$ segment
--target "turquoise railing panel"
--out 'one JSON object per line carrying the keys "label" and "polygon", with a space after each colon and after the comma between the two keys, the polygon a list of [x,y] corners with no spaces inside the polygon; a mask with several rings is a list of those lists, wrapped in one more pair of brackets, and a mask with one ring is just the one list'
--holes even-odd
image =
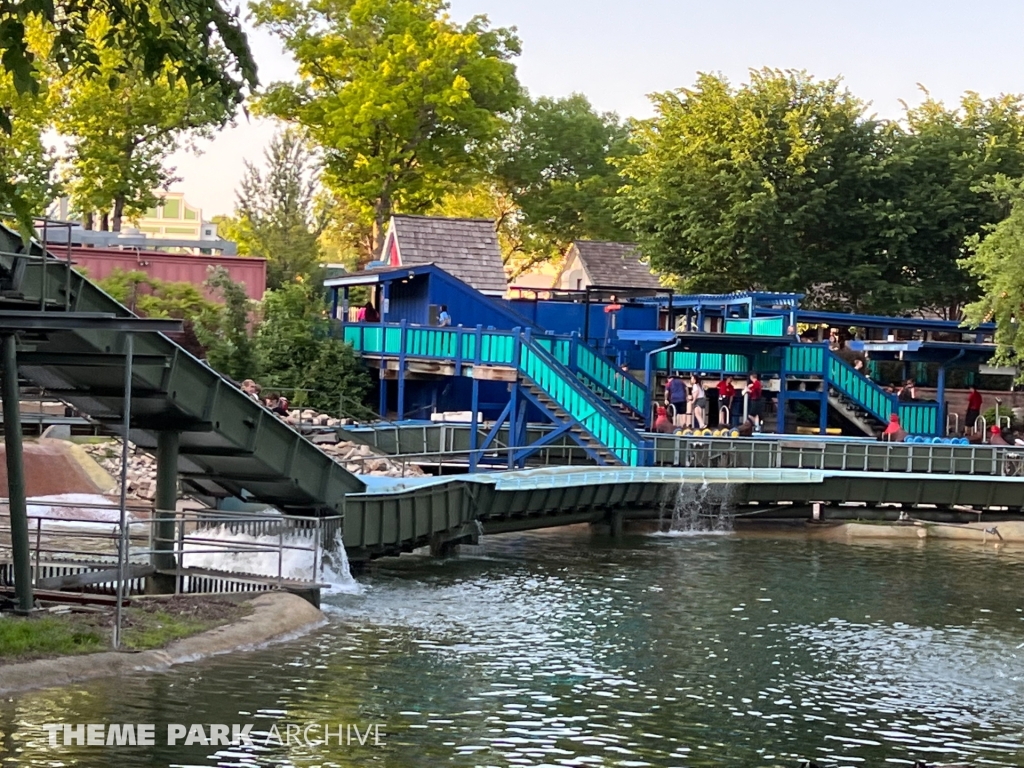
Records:
{"label": "turquoise railing panel", "polygon": [[725,320],[724,329],[724,333],[732,335],[751,335],[751,323],[749,319],[743,319],[729,318]]}
{"label": "turquoise railing panel", "polygon": [[570,370],[560,364],[549,351],[531,341],[524,341],[520,351],[519,369],[597,440],[605,446],[627,466],[639,466],[642,460],[642,440],[637,432],[609,408],[607,404],[579,382]]}
{"label": "turquoise railing panel", "polygon": [[941,435],[938,422],[939,409],[937,403],[900,403],[898,412],[900,423],[904,430],[913,435]]}
{"label": "turquoise railing panel", "polygon": [[836,356],[828,352],[830,383],[838,390],[865,409],[881,422],[887,423],[891,414],[895,411],[898,415],[901,427],[910,434],[923,435],[941,435],[941,426],[939,422],[939,404],[935,402],[900,402],[868,378],[862,375]]}
{"label": "turquoise railing panel", "polygon": [[727,354],[725,357],[725,368],[724,373],[736,375],[746,375],[748,372],[749,365],[746,357],[742,355],[732,354]]}
{"label": "turquoise railing panel", "polygon": [[836,356],[828,352],[829,382],[834,388],[869,412],[879,421],[887,422],[893,410],[895,399],[876,384],[862,375]]}
{"label": "turquoise railing panel", "polygon": [[821,376],[823,371],[824,347],[816,345],[798,345],[789,347],[785,350],[786,358],[786,373]]}
{"label": "turquoise railing panel", "polygon": [[[646,390],[644,386],[631,377],[616,368],[587,345],[582,343],[576,343],[576,368],[587,377],[630,408],[642,418],[646,412]],[[566,341],[566,359],[568,359],[571,342]],[[555,357],[564,365],[571,368],[567,361],[563,361],[556,353]]]}
{"label": "turquoise railing panel", "polygon": [[786,318],[782,316],[773,316],[771,317],[759,317],[752,320],[751,329],[752,335],[769,336],[781,336],[785,335],[786,325]]}
{"label": "turquoise railing panel", "polygon": [[738,318],[726,318],[724,326],[724,333],[732,335],[784,336],[786,329],[786,316],[770,316],[768,317],[757,317],[752,319]]}

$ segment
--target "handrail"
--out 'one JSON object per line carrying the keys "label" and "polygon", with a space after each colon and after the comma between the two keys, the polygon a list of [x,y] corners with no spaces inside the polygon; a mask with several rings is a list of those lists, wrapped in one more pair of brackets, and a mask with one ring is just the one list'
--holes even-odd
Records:
{"label": "handrail", "polygon": [[580,383],[569,369],[561,364],[553,354],[524,334],[522,340],[519,367],[520,371],[554,400],[571,416],[624,463],[631,466],[639,466],[643,441],[639,433],[618,414],[611,409],[606,402]]}
{"label": "handrail", "polygon": [[617,369],[586,344],[578,341],[576,345],[576,355],[575,364],[577,371],[601,387],[618,401],[632,410],[638,417],[643,418],[647,410],[648,393],[646,388],[628,373]]}
{"label": "handrail", "polygon": [[828,365],[827,380],[829,384],[854,401],[883,423],[888,423],[891,413],[897,413],[901,427],[911,434],[937,434],[939,403],[902,402],[856,370],[829,350],[825,350],[825,359]]}
{"label": "handrail", "polygon": [[[477,328],[411,326],[404,322],[400,324],[342,324],[342,337],[364,355],[412,356],[453,362],[457,368],[464,364],[509,365],[530,379],[624,463],[635,467],[641,456],[637,449],[643,445],[643,440],[635,429],[605,401],[581,383],[570,368],[558,360],[558,354],[565,354],[564,339],[547,335],[532,339],[529,330],[525,332]],[[516,353],[517,339],[521,345],[518,360]]]}

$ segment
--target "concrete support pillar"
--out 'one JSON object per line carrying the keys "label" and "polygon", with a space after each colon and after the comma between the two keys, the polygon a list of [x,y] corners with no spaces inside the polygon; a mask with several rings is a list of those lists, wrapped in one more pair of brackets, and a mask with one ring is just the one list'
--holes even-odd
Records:
{"label": "concrete support pillar", "polygon": [[20,416],[20,396],[15,334],[3,335],[2,344],[2,387],[5,448],[8,479],[8,493],[17,613],[31,613],[34,603],[23,459],[22,432]]}
{"label": "concrete support pillar", "polygon": [[610,535],[614,538],[620,538],[623,534],[623,526],[624,518],[622,509],[614,509],[609,514]]}
{"label": "concrete support pillar", "polygon": [[170,430],[158,432],[156,492],[154,506],[154,538],[152,563],[157,569],[170,570],[175,568],[176,562],[173,551],[175,546],[175,513],[178,496],[177,489],[180,433]]}

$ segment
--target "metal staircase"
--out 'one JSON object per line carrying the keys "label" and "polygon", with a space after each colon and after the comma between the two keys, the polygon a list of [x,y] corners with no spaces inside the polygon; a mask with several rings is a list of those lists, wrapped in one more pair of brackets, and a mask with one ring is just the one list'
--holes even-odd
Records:
{"label": "metal staircase", "polygon": [[812,376],[822,381],[828,404],[868,435],[877,434],[888,421],[892,413],[897,413],[902,427],[911,434],[926,435],[940,435],[942,426],[939,418],[940,404],[932,402],[902,402],[848,364],[825,346],[801,344],[786,348],[785,370],[790,374]]}
{"label": "metal staircase", "polygon": [[[484,443],[486,447],[506,418],[511,425],[510,434],[519,436],[515,461],[521,461],[538,448],[564,435],[570,436],[599,464],[642,465],[647,459],[647,445],[634,423],[618,409],[629,404],[624,398],[630,385],[641,390],[639,383],[620,376],[622,395],[610,391],[604,399],[590,388],[601,385],[601,377],[616,369],[604,362],[605,370],[588,358],[592,351],[566,337],[533,336],[529,329],[506,331],[490,329],[420,327],[401,324],[345,324],[342,328],[343,337],[368,361],[381,365],[381,359],[397,360],[400,375],[409,361],[435,363],[438,375],[470,376],[477,380],[486,377],[481,367],[514,378],[510,399]],[[529,401],[556,426],[539,442],[525,444],[525,414],[521,400]],[[578,355],[584,359],[584,366],[571,369]],[[645,394],[629,391],[636,400]]]}

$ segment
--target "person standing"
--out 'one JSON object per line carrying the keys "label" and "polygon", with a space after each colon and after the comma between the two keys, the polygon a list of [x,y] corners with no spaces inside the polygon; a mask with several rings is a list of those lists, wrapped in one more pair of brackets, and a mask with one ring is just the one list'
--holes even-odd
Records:
{"label": "person standing", "polygon": [[913,378],[906,380],[904,385],[900,390],[898,394],[898,400],[901,402],[910,402],[916,400],[916,384]]}
{"label": "person standing", "polygon": [[685,419],[687,411],[687,387],[682,379],[674,374],[671,374],[666,384],[666,400],[672,405],[674,412],[674,420],[676,425],[681,427],[685,426]]}
{"label": "person standing", "polygon": [[441,327],[447,327],[451,326],[452,320],[451,315],[449,314],[447,305],[443,304],[440,307],[440,313],[438,317],[438,325]]}
{"label": "person standing", "polygon": [[980,415],[983,399],[976,386],[972,385],[969,390],[965,419],[964,432],[973,429]]}
{"label": "person standing", "polygon": [[759,378],[759,374],[755,372],[750,374],[750,382],[747,387],[748,407],[748,414],[755,426],[755,430],[758,432],[762,431],[762,420],[764,411],[763,388]]}
{"label": "person standing", "polygon": [[717,385],[719,410],[723,407],[727,410],[728,415],[726,423],[720,423],[719,427],[731,427],[733,424],[733,410],[736,391],[731,379],[724,374]]}
{"label": "person standing", "polygon": [[705,429],[707,422],[707,410],[708,402],[703,385],[699,378],[694,373],[690,379],[691,395],[693,399],[693,425],[694,429]]}

